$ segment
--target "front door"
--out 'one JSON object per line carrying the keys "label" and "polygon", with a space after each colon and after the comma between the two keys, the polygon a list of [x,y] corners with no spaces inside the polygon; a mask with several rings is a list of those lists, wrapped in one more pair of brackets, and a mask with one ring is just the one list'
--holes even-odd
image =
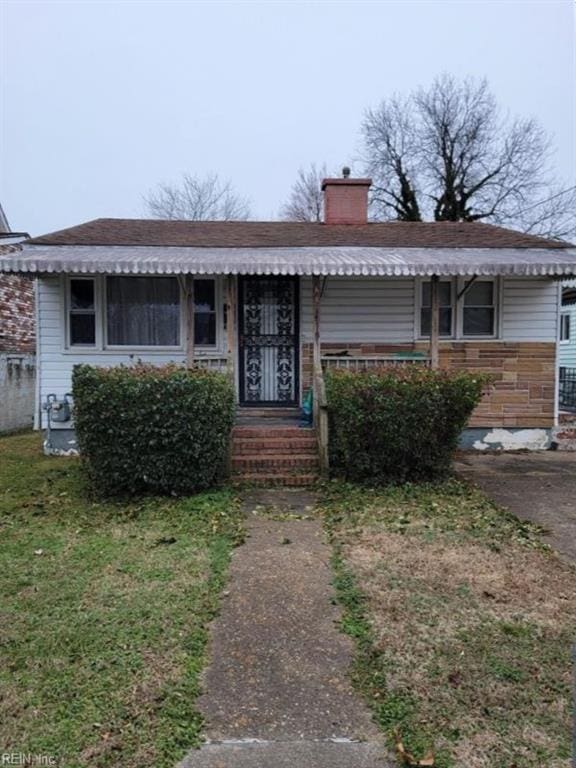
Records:
{"label": "front door", "polygon": [[298,277],[256,277],[239,277],[239,364],[240,404],[244,406],[285,406],[296,405],[298,401]]}

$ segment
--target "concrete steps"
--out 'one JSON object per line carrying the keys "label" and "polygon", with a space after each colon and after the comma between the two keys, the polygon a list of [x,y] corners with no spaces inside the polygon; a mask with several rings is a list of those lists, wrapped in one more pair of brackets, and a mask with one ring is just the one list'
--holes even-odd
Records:
{"label": "concrete steps", "polygon": [[314,484],[318,480],[319,472],[318,445],[315,429],[297,426],[297,411],[293,409],[249,409],[245,409],[233,431],[232,458],[232,470],[233,480],[240,484],[301,487]]}

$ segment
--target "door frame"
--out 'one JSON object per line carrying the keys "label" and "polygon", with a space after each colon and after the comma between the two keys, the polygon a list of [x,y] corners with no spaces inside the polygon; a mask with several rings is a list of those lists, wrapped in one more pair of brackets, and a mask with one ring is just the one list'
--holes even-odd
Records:
{"label": "door frame", "polygon": [[[300,361],[301,349],[300,326],[300,278],[296,275],[238,275],[237,309],[238,347],[237,353],[238,371],[238,405],[243,408],[265,408],[298,407],[300,402]],[[244,283],[250,280],[262,281],[267,280],[275,280],[281,282],[291,282],[294,286],[294,381],[294,399],[290,401],[248,401],[243,399],[244,395],[245,376],[244,365],[244,352],[245,348],[242,341],[244,333],[243,307],[244,303]]]}

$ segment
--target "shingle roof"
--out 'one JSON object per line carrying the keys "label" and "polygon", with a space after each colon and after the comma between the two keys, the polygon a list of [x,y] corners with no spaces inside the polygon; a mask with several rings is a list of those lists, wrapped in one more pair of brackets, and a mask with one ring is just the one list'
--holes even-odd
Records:
{"label": "shingle roof", "polygon": [[203,222],[178,220],[118,219],[101,218],[73,227],[31,239],[28,243],[47,245],[138,246],[216,248],[350,247],[423,248],[534,248],[559,249],[571,246],[567,243],[546,239],[483,223],[441,222],[400,222],[370,223],[362,225],[328,225],[319,223],[265,222]]}

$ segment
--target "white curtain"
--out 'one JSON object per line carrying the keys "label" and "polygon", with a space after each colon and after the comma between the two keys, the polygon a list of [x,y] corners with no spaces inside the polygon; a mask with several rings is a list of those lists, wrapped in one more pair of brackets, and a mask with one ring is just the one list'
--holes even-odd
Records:
{"label": "white curtain", "polygon": [[107,340],[109,345],[142,346],[178,346],[180,342],[180,294],[177,279],[172,277],[160,278],[136,277],[107,277]]}

